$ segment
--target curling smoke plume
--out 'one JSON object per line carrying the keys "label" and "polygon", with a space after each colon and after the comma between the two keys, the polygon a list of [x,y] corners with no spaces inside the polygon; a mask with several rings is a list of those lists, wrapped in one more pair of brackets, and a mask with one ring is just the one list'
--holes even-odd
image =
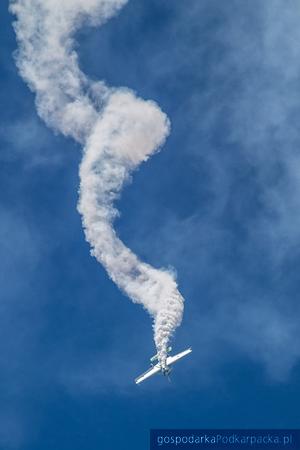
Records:
{"label": "curling smoke plume", "polygon": [[105,268],[111,278],[134,302],[142,304],[154,318],[154,338],[160,361],[165,366],[167,345],[175,329],[181,322],[183,310],[183,300],[172,273],[164,269],[158,270],[139,260],[137,256],[120,241],[113,227],[113,222],[118,213],[113,204],[132,171],[161,147],[169,132],[169,120],[154,101],[144,101],[127,89],[110,89],[102,82],[92,82],[80,71],[73,38],[75,31],[83,24],[100,25],[117,12],[128,0],[10,0],[10,10],[18,17],[14,25],[19,45],[16,59],[20,73],[36,96],[36,105],[39,114],[49,126],[67,136],[71,136],[84,147],[83,158],[80,168],[80,196],[78,209],[81,214],[86,237],[92,248],[92,253]]}

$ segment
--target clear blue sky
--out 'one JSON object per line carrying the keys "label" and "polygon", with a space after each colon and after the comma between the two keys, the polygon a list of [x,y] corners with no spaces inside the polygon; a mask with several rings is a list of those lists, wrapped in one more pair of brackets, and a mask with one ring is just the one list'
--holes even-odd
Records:
{"label": "clear blue sky", "polygon": [[157,267],[172,266],[177,270],[180,289],[186,299],[184,320],[174,339],[175,351],[193,346],[193,354],[174,369],[171,385],[160,376],[138,387],[133,384],[134,377],[145,370],[154,351],[150,318],[144,311],[121,294],[95,259],[90,256],[76,208],[81,149],[72,141],[53,134],[37,117],[33,96],[16,71],[13,56],[16,44],[7,1],[1,1],[0,58],[1,103],[0,122],[0,281],[0,448],[29,450],[138,450],[147,449],[149,428],[262,427],[298,427],[300,395],[300,305],[300,153],[300,6],[297,0],[241,1],[197,0],[130,0],[120,13],[100,29],[83,28],[77,35],[81,69],[93,79],[103,79],[111,86],[128,86],[144,99],[154,99],[168,115],[172,124],[172,132],[163,150],[135,173],[118,203],[121,216],[115,224],[120,236],[141,258]]}

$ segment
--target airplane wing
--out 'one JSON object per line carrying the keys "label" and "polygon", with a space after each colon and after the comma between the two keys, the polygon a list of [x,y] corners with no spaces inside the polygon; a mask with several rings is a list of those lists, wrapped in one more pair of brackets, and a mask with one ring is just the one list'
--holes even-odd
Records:
{"label": "airplane wing", "polygon": [[[138,384],[142,382],[152,376],[160,372],[161,370],[160,364],[157,364],[149,369],[144,373],[135,379],[135,383]],[[177,354],[173,356],[169,356],[166,361],[166,365],[169,366],[173,364],[185,356],[192,352],[192,348],[188,348],[188,349]]]}
{"label": "airplane wing", "polygon": [[138,384],[150,377],[160,372],[160,367],[158,364],[153,367],[149,369],[144,373],[135,379],[135,383]]}
{"label": "airplane wing", "polygon": [[169,366],[173,364],[185,356],[192,352],[192,350],[193,349],[189,348],[188,349],[177,354],[172,356],[169,356],[166,361],[167,366]]}

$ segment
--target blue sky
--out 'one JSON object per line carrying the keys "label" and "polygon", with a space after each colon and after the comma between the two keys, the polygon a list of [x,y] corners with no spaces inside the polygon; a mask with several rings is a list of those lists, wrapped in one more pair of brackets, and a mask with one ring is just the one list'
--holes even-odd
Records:
{"label": "blue sky", "polygon": [[299,426],[300,374],[299,290],[300,242],[300,179],[299,175],[300,55],[299,2],[295,0],[250,1],[178,0],[130,0],[120,13],[99,29],[83,28],[77,35],[81,69],[94,80],[103,79],[111,86],[132,88],[144,99],[154,99],[171,119],[172,131],[162,151],[141,167],[123,193],[117,205],[122,214],[115,224],[120,236],[141,258],[157,267],[175,267],[180,289],[186,300],[184,319],[174,338],[174,348],[179,350],[192,345],[193,355],[174,370],[171,385],[160,376],[136,388],[133,378],[145,369],[154,350],[150,318],[140,306],[132,304],[108,278],[104,270],[90,254],[76,207],[78,194],[78,167],[82,156],[79,145],[50,131],[36,115],[33,95],[17,73],[13,58],[16,45],[7,1],[1,2],[0,9],[2,19],[0,63],[1,96],[0,147],[0,254],[1,258],[0,349],[0,443],[3,448],[30,449],[147,449],[149,428],[180,427],[295,427]]}

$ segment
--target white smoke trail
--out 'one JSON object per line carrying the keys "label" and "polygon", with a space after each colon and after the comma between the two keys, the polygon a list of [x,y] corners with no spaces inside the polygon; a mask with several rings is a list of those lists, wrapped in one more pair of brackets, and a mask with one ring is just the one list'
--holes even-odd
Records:
{"label": "white smoke trail", "polygon": [[126,89],[111,89],[101,82],[92,82],[80,71],[73,41],[74,32],[84,23],[99,25],[117,12],[128,0],[11,0],[10,9],[18,17],[14,25],[19,45],[16,59],[20,73],[35,93],[38,113],[49,126],[83,144],[84,154],[80,169],[80,198],[78,208],[81,213],[86,236],[92,248],[92,253],[106,269],[110,277],[134,302],[142,304],[154,318],[154,338],[160,361],[165,366],[167,344],[175,329],[181,322],[183,311],[183,299],[178,290],[173,274],[166,270],[158,270],[139,260],[118,238],[113,228],[113,221],[118,213],[112,206],[124,183],[135,168],[161,147],[169,132],[169,120],[154,102],[141,100],[133,92]]}

